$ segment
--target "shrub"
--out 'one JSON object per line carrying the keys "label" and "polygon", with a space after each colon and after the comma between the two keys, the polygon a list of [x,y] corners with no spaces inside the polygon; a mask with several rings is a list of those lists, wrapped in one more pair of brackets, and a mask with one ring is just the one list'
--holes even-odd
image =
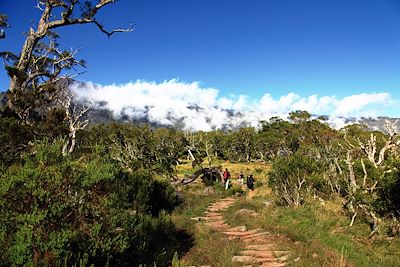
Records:
{"label": "shrub", "polygon": [[158,263],[163,264],[172,258],[172,254],[165,253],[166,242],[174,243],[173,226],[168,216],[168,212],[172,211],[177,203],[174,190],[166,183],[155,180],[145,173],[125,173],[108,155],[107,151],[101,147],[95,147],[94,153],[82,158],[63,157],[61,153],[62,141],[51,143],[44,141],[34,145],[32,153],[23,155],[23,164],[19,167],[10,168],[0,176],[0,245],[4,250],[0,257],[0,262],[6,265],[78,265],[82,263],[101,265],[133,265]]}
{"label": "shrub", "polygon": [[319,165],[316,161],[297,152],[294,154],[287,157],[278,157],[273,163],[272,169],[270,173],[269,184],[279,198],[279,201],[284,204],[291,206],[298,206],[303,202],[307,193],[311,187],[320,182],[318,174]]}

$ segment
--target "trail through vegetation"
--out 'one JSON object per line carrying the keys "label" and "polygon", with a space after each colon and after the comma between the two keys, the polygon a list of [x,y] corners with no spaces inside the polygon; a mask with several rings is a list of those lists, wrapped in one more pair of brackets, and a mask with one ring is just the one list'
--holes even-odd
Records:
{"label": "trail through vegetation", "polygon": [[204,215],[204,217],[199,218],[205,221],[204,223],[214,230],[223,232],[229,240],[230,239],[240,240],[244,249],[239,252],[239,255],[232,257],[232,262],[239,262],[249,264],[252,266],[269,267],[274,267],[285,266],[284,260],[285,261],[289,252],[276,250],[274,246],[274,235],[271,234],[260,228],[252,230],[247,230],[246,226],[241,226],[233,227],[224,222],[223,216],[221,212],[233,204],[237,199],[233,197],[228,197],[215,202],[208,207]]}

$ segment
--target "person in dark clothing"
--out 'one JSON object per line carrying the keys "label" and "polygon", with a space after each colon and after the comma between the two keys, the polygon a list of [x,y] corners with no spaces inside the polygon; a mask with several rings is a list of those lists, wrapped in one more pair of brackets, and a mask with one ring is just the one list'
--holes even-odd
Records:
{"label": "person in dark clothing", "polygon": [[251,176],[247,177],[247,181],[246,181],[248,189],[253,190],[254,190],[254,185],[255,179],[254,181],[253,175],[249,175]]}

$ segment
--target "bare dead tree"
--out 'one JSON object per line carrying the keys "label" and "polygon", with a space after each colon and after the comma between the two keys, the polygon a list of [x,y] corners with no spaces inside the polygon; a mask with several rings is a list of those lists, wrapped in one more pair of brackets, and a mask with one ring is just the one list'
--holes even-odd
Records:
{"label": "bare dead tree", "polygon": [[207,138],[205,138],[204,143],[205,152],[207,157],[209,166],[213,165],[212,164],[212,159],[211,152],[213,148],[213,143]]}
{"label": "bare dead tree", "polygon": [[128,171],[132,171],[132,162],[140,160],[139,159],[139,154],[136,148],[129,143],[122,139],[118,140],[116,139],[112,139],[114,151],[112,154],[113,159],[121,163],[123,167],[127,169]]}
{"label": "bare dead tree", "polygon": [[72,97],[68,96],[61,104],[65,107],[65,120],[68,127],[69,131],[68,137],[62,149],[62,153],[64,156],[73,152],[75,148],[76,144],[76,135],[77,131],[85,128],[89,124],[89,119],[84,119],[84,117],[91,108],[91,103],[87,106],[83,106],[80,108],[78,108],[78,104],[72,102]]}
{"label": "bare dead tree", "polygon": [[[79,49],[60,50],[56,41],[59,36],[54,32],[59,28],[71,25],[86,24],[94,24],[98,29],[109,37],[118,32],[129,32],[134,30],[130,27],[125,29],[120,28],[109,31],[96,18],[97,13],[105,6],[115,3],[115,0],[98,0],[94,1],[72,0],[41,0],[37,2],[37,8],[42,13],[35,29],[31,27],[28,32],[23,46],[19,54],[13,54],[9,52],[4,52],[0,55],[7,61],[7,70],[10,77],[10,83],[9,90],[11,94],[9,101],[10,108],[16,106],[19,101],[26,102],[26,99],[22,99],[23,94],[31,94],[31,99],[41,94],[45,98],[52,94],[56,83],[63,78],[72,78],[73,76],[69,71],[76,71],[76,67],[85,66],[85,62],[81,60],[77,60],[76,55]],[[17,107],[16,112],[23,120],[29,115],[29,110],[30,104],[20,110]]]}
{"label": "bare dead tree", "polygon": [[367,156],[368,160],[373,164],[375,168],[382,165],[383,161],[384,162],[386,151],[400,144],[400,140],[397,140],[397,133],[396,126],[398,120],[392,122],[386,119],[385,123],[385,127],[389,136],[388,140],[384,138],[385,143],[383,147],[382,147],[379,152],[377,160],[376,157],[377,147],[376,140],[376,136],[372,133],[370,134],[370,138],[367,142],[363,142],[359,139],[357,139],[359,146],[364,152]]}
{"label": "bare dead tree", "polygon": [[346,162],[348,166],[349,171],[350,189],[353,194],[356,191],[357,187],[356,178],[354,173],[353,164],[354,164],[352,160],[352,155],[351,157],[352,150],[348,150],[346,154]]}
{"label": "bare dead tree", "polygon": [[[379,149],[377,145],[377,137],[374,133],[370,133],[369,139],[363,142],[359,137],[355,138],[355,143],[349,140],[346,131],[344,134],[344,139],[348,146],[347,149],[347,156],[345,161],[348,165],[349,177],[349,192],[348,201],[346,205],[348,209],[352,214],[352,218],[350,224],[352,226],[357,215],[361,213],[370,218],[371,222],[371,229],[370,238],[377,232],[379,232],[379,222],[380,220],[371,206],[365,203],[355,200],[354,194],[359,190],[360,193],[365,194],[373,194],[377,186],[387,172],[388,173],[393,170],[385,164],[385,158],[389,150],[398,147],[400,143],[397,132],[397,120],[393,122],[386,120],[385,125],[388,134],[388,138],[383,137],[384,145]],[[373,168],[378,169],[381,173],[380,177],[369,177],[367,169],[362,156],[360,159],[363,175],[361,186],[357,185],[357,181],[353,167],[354,163],[352,156],[351,156],[354,151],[359,151],[367,157],[368,161],[372,164]]]}
{"label": "bare dead tree", "polygon": [[188,153],[188,158],[190,157],[191,161],[192,159],[192,164],[198,163],[197,162],[201,159],[196,159],[194,156],[193,152],[196,151],[197,151],[198,147],[202,140],[197,138],[197,137],[198,136],[193,133],[185,130],[184,135],[186,142],[186,149]]}

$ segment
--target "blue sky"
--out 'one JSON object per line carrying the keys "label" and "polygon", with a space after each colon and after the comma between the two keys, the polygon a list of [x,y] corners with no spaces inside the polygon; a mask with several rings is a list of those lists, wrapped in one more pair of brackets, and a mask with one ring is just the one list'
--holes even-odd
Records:
{"label": "blue sky", "polygon": [[[176,78],[187,83],[199,81],[201,86],[217,88],[221,97],[231,95],[245,95],[250,99],[260,99],[267,93],[275,100],[292,93],[305,98],[314,95],[335,97],[339,100],[347,96],[362,94],[389,94],[385,99],[396,102],[376,111],[381,115],[399,116],[397,100],[400,96],[400,1],[389,0],[194,0],[120,0],[115,5],[107,6],[98,16],[108,28],[127,26],[130,21],[135,25],[135,32],[117,34],[108,39],[92,25],[74,26],[60,30],[62,46],[81,48],[79,56],[88,62],[87,72],[78,79],[104,85],[113,84],[125,84],[139,79],[158,83]],[[35,0],[11,1],[0,0],[0,13],[6,13],[12,26],[7,32],[7,38],[0,41],[0,50],[18,51],[23,45],[23,32],[36,21],[40,12],[34,8]],[[7,89],[8,81],[5,71],[0,70],[0,88]]]}

